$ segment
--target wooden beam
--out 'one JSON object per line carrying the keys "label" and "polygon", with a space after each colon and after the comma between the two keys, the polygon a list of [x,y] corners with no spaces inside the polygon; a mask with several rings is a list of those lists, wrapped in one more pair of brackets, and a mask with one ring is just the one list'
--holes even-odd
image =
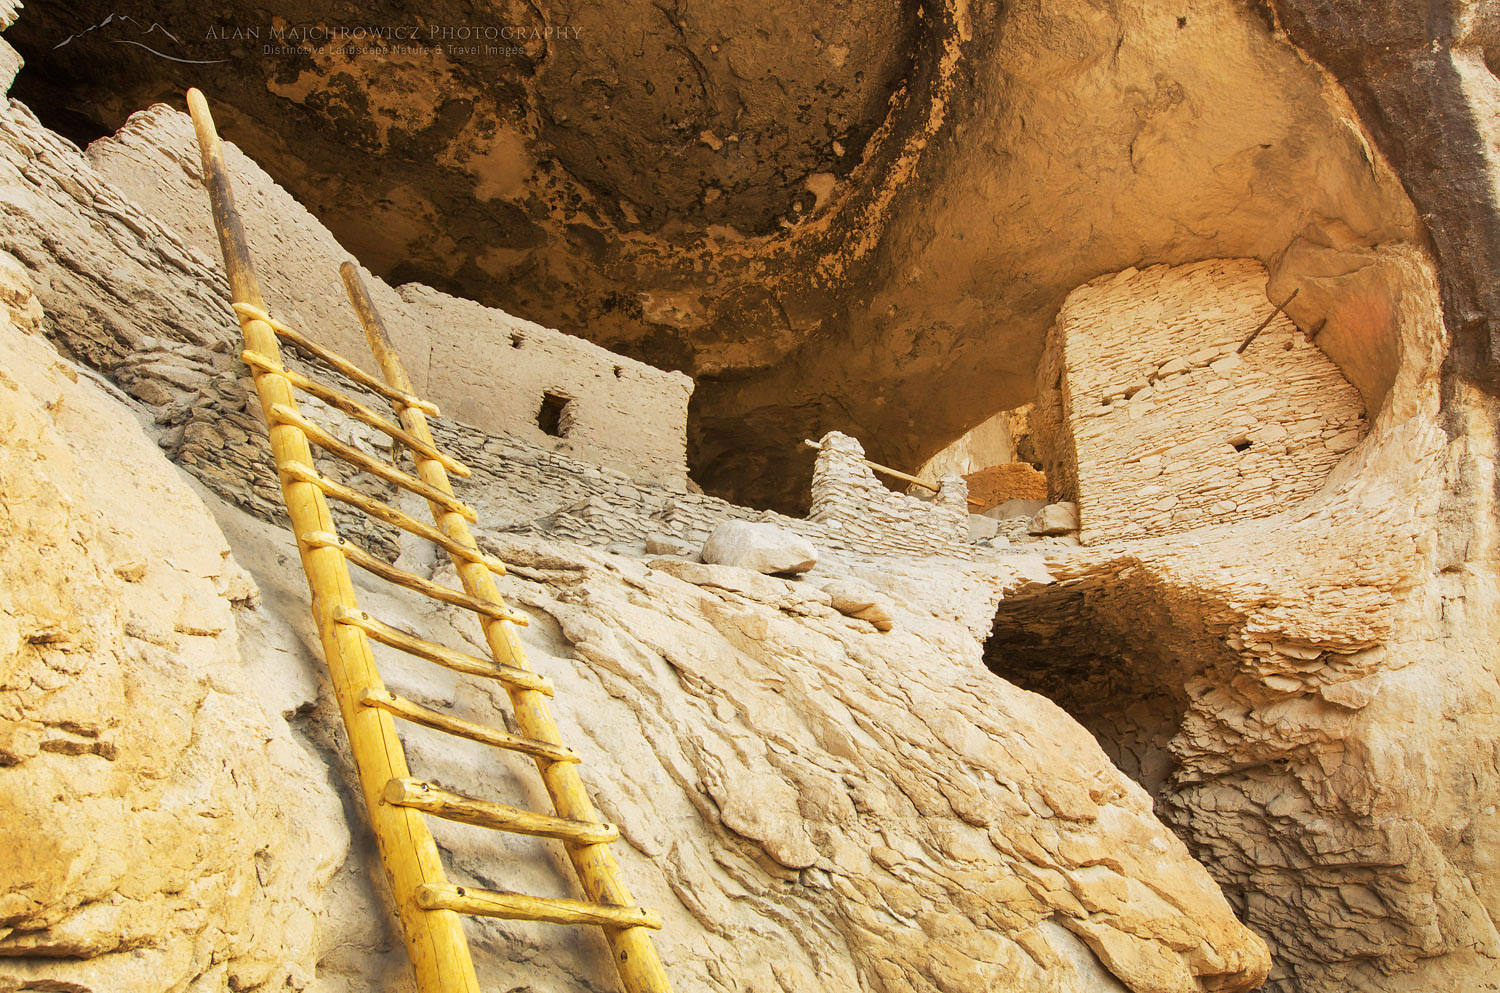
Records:
{"label": "wooden beam", "polygon": [[[415,895],[421,885],[447,883],[437,847],[420,812],[381,802],[387,781],[411,775],[391,715],[357,703],[362,689],[383,687],[367,639],[360,629],[332,621],[337,608],[358,609],[348,567],[339,549],[297,545],[312,595],[314,613],[334,693],[345,724],[356,769],[419,988],[424,993],[480,993],[459,915],[451,910],[422,907]],[[265,307],[234,200],[220,142],[204,94],[193,88],[186,94],[202,157],[203,171],[233,300],[263,313]],[[270,417],[271,408],[281,406],[296,413],[296,401],[289,381],[279,375],[256,373],[256,391],[269,427],[269,441],[277,466],[295,464],[316,471],[308,438],[298,426]],[[280,486],[293,529],[298,536],[334,528],[322,490],[307,482],[283,475]],[[238,309],[246,348],[280,363],[276,331],[264,318]]]}
{"label": "wooden beam", "polygon": [[[877,463],[860,456],[859,460],[874,470],[928,490],[935,493],[940,492],[940,487],[899,470]],[[825,446],[813,441],[804,439],[804,445],[817,451],[825,451]],[[969,498],[968,504],[974,506],[984,506],[983,501]]]}

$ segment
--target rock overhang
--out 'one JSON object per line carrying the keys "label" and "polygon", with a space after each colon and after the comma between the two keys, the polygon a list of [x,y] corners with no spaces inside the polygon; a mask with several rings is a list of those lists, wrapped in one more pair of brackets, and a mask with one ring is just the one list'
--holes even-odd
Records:
{"label": "rock overhang", "polygon": [[[338,53],[332,41],[304,40],[306,53],[264,55],[226,30],[341,22],[333,8],[205,13],[184,4],[164,8],[193,57],[226,61],[196,66],[159,59],[99,30],[52,49],[93,12],[34,10],[10,32],[34,62],[19,94],[59,120],[72,113],[111,130],[130,112],[198,82],[225,108],[223,127],[377,273],[398,281],[417,279],[696,377],[689,444],[695,478],[709,490],[755,504],[793,507],[806,491],[812,462],[796,448],[800,438],[840,428],[866,439],[873,459],[910,468],[992,413],[1027,401],[1044,330],[1071,288],[1132,265],[1247,256],[1272,264],[1298,237],[1333,230],[1351,247],[1420,239],[1418,219],[1394,174],[1383,166],[1339,89],[1254,10],[1219,3],[1142,3],[1123,10],[952,2],[889,13],[871,3],[834,13],[768,4],[562,10],[547,15],[577,35],[525,40],[510,55],[457,55],[429,36],[418,54]],[[470,21],[440,5],[423,13],[423,29]],[[408,23],[399,4],[364,14],[363,20]],[[495,18],[530,23],[518,7]]]}

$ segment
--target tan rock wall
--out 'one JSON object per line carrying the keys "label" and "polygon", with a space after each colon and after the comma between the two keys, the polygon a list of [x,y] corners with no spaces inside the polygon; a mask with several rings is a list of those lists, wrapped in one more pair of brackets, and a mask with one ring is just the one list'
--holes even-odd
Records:
{"label": "tan rock wall", "polygon": [[[1269,940],[1276,960],[1266,989],[1282,993],[1477,991],[1493,986],[1500,950],[1495,852],[1500,840],[1500,776],[1493,758],[1500,725],[1496,628],[1500,604],[1496,400],[1475,390],[1451,399],[1461,430],[1451,434],[1438,406],[1444,337],[1436,274],[1422,251],[1409,246],[1384,246],[1336,279],[1321,267],[1312,320],[1349,314],[1349,300],[1382,299],[1383,324],[1359,328],[1402,357],[1400,371],[1365,440],[1334,468],[1321,488],[1281,514],[1166,537],[1113,542],[1057,561],[1052,581],[1001,601],[988,655],[998,674],[1051,696],[1092,729],[1119,766],[1155,792],[1160,809],[1219,880],[1248,924]],[[1280,278],[1306,286],[1306,272],[1289,267]]]}
{"label": "tan rock wall", "polygon": [[1049,334],[1048,356],[1039,373],[1039,393],[1049,407],[1045,461],[1058,496],[1077,497],[1084,543],[1147,535],[1166,535],[1213,524],[1264,517],[1315,493],[1334,465],[1363,438],[1365,427],[1361,395],[1322,352],[1285,317],[1278,315],[1241,354],[1236,350],[1272,310],[1265,297],[1266,271],[1254,260],[1218,260],[1185,266],[1130,270],[1091,282],[1070,294]]}
{"label": "tan rock wall", "polygon": [[1046,476],[1025,462],[1012,462],[1001,465],[995,465],[964,476],[971,498],[980,501],[979,506],[970,505],[971,513],[981,513],[1009,500],[1045,500],[1049,494]]}
{"label": "tan rock wall", "polygon": [[305,988],[318,968],[317,925],[329,880],[350,844],[342,807],[324,786],[327,773],[292,733],[241,650],[236,620],[259,596],[202,503],[138,427],[133,410],[107,397],[34,333],[38,319],[13,259],[0,256],[0,551],[0,817],[0,990],[197,990]]}

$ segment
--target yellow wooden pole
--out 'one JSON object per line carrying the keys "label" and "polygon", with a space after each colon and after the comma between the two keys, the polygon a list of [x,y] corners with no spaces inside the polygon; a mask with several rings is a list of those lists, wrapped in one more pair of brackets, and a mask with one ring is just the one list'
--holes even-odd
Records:
{"label": "yellow wooden pole", "polygon": [[[446,882],[436,845],[420,812],[383,802],[387,782],[410,776],[391,716],[380,709],[359,704],[362,692],[384,690],[364,633],[355,626],[335,622],[335,610],[358,610],[344,555],[336,546],[305,544],[304,536],[336,530],[321,490],[300,475],[280,475],[281,486],[312,595],[312,605],[330,675],[414,970],[421,993],[479,993],[459,914],[449,910],[427,910],[418,905],[415,894],[423,884]],[[194,88],[187,95],[203,159],[203,167],[233,300],[264,314],[265,307],[236,209],[221,146],[204,96]],[[254,371],[256,388],[269,428],[271,447],[277,463],[316,472],[306,434],[297,426],[270,417],[277,405],[296,412],[296,400],[286,377],[262,369]],[[247,348],[280,366],[277,336],[268,321],[242,310],[239,317]]]}
{"label": "yellow wooden pole", "polygon": [[[672,988],[645,926],[604,927],[626,993],[670,993]],[[412,385],[355,266],[347,261],[340,269],[348,293],[388,386],[408,396],[414,393]],[[607,844],[563,843],[588,898],[600,904],[630,907],[634,902]],[[574,821],[600,822],[575,764],[537,759],[538,767],[557,814]],[[520,687],[506,686],[521,734],[553,744],[563,744],[542,693]],[[509,621],[480,617],[484,633],[496,663],[530,670],[524,650]],[[464,589],[474,596],[504,603],[488,569],[464,556],[450,553]],[[429,502],[440,529],[460,545],[479,550],[464,518],[441,504]],[[413,452],[420,479],[444,493],[453,493],[442,464]],[[400,419],[405,429],[429,445],[433,443],[425,414],[419,409],[398,404]]]}

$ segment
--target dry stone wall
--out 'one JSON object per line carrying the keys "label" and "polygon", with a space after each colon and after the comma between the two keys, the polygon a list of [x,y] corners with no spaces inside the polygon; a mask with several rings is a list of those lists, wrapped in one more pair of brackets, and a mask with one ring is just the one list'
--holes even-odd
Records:
{"label": "dry stone wall", "polygon": [[1268,516],[1315,492],[1338,460],[1361,440],[1366,426],[1360,395],[1326,356],[1284,316],[1278,314],[1240,354],[1239,347],[1272,310],[1265,297],[1266,271],[1255,260],[1215,260],[1186,266],[1128,270],[1091,282],[1070,294],[1050,331],[1039,379],[1045,458],[1054,498],[1077,499],[1084,543],[1175,533],[1207,525]]}
{"label": "dry stone wall", "polygon": [[[442,416],[430,422],[438,444],[475,471],[469,480],[454,480],[462,497],[477,506],[491,534],[521,533],[560,538],[587,545],[639,544],[653,537],[669,537],[701,546],[715,527],[728,520],[760,520],[778,524],[823,547],[873,556],[969,555],[966,514],[938,504],[902,496],[882,487],[850,453],[830,449],[820,455],[821,507],[828,519],[802,519],[741,507],[718,498],[633,479],[623,473]],[[112,366],[111,375],[126,393],[154,408],[162,446],[171,457],[222,498],[261,519],[287,523],[253,383],[227,351],[152,338]],[[393,449],[387,436],[312,398],[301,397],[303,413],[340,440],[372,456],[412,467],[403,449]],[[391,562],[401,550],[397,530],[335,502],[330,506],[342,534]],[[390,484],[313,450],[321,473],[389,503],[402,498]],[[385,401],[346,382],[341,387],[375,410]],[[335,379],[287,356],[288,363],[329,382]]]}
{"label": "dry stone wall", "polygon": [[666,372],[624,357],[579,338],[417,284],[399,288],[408,320],[414,321],[431,352],[427,389],[432,396],[448,400],[454,418],[589,462],[608,466],[635,478],[684,489],[687,406],[694,385],[689,377],[677,372]]}
{"label": "dry stone wall", "polygon": [[847,535],[847,540],[859,544],[878,544],[890,550],[913,555],[948,555],[968,558],[967,517],[967,486],[958,474],[945,474],[939,481],[940,490],[931,502],[903,495],[886,488],[863,461],[864,449],[857,439],[832,431],[823,438],[813,476],[810,518],[829,532]]}
{"label": "dry stone wall", "polygon": [[[660,370],[567,334],[416,284],[394,289],[366,274],[366,281],[418,389],[462,420],[600,465],[608,465],[633,477],[683,489],[686,479],[686,414],[693,381],[680,373]],[[377,372],[338,276],[338,266],[350,256],[326,229],[249,158],[230,143],[226,156],[246,230],[271,312],[373,372]],[[90,144],[87,156],[97,176],[178,233],[185,243],[215,262],[219,253],[189,119],[168,106],[158,105],[134,115],[118,133]]]}

